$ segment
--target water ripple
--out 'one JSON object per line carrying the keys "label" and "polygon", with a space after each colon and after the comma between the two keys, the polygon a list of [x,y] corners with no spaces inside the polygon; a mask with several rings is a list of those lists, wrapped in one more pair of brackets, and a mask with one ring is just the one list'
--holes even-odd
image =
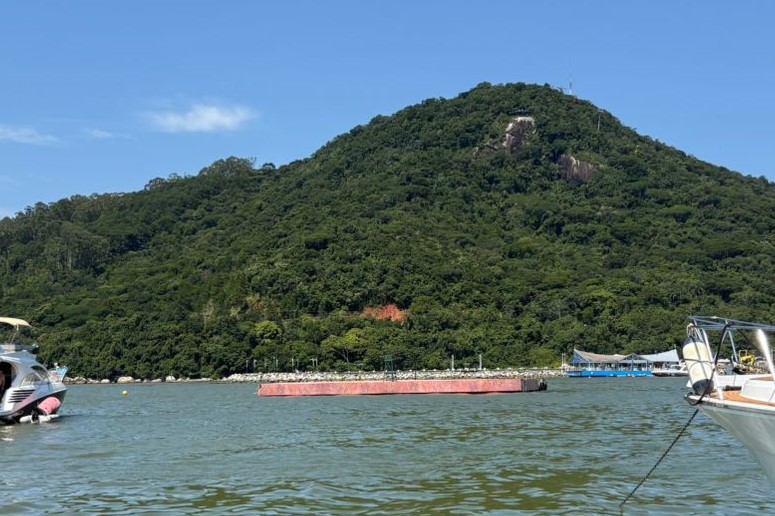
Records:
{"label": "water ripple", "polygon": [[[644,379],[552,380],[544,393],[492,396],[416,396],[278,399],[257,398],[252,385],[134,385],[126,397],[117,386],[75,386],[68,395],[64,416],[56,424],[0,427],[0,448],[4,457],[0,488],[3,514],[39,514],[67,512],[89,514],[343,514],[384,515],[415,513],[474,514],[620,514],[619,505],[657,460],[693,411],[682,400],[683,380]],[[707,419],[699,416],[679,443],[625,507],[625,514],[742,514],[775,512],[770,486],[746,450]]]}

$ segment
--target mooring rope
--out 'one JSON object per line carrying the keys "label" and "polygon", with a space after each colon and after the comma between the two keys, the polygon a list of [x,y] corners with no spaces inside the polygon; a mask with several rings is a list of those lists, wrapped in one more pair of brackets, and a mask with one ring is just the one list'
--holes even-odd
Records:
{"label": "mooring rope", "polygon": [[635,487],[619,505],[620,513],[623,509],[623,507],[627,502],[635,493],[650,476],[653,472],[665,458],[670,451],[685,432],[692,421],[699,411],[695,408],[694,412],[674,439],[667,449],[666,449],[658,460],[648,472]]}
{"label": "mooring rope", "polygon": [[[654,465],[629,494],[625,498],[619,505],[620,513],[623,513],[623,508],[626,503],[645,482],[653,472],[665,458],[686,430],[699,411],[696,407],[693,413],[681,429],[668,447]],[[714,366],[713,370],[715,371],[718,365],[719,354],[725,333],[729,330],[729,322],[723,327],[722,336],[717,346],[716,355],[714,362]],[[690,403],[693,407],[702,402],[703,398],[709,394],[712,389],[713,382],[708,381],[703,392],[695,403]]]}

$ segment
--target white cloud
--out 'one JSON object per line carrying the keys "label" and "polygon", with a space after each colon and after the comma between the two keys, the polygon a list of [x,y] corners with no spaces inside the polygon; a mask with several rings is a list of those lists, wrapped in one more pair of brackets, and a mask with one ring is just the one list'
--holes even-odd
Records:
{"label": "white cloud", "polygon": [[33,129],[0,125],[0,143],[8,142],[9,143],[16,143],[38,145],[48,145],[56,143],[59,140],[53,136],[39,133]]}
{"label": "white cloud", "polygon": [[120,134],[107,131],[101,129],[93,128],[85,128],[81,130],[85,135],[93,139],[102,140],[116,139],[129,140],[133,139],[132,137],[124,134]]}
{"label": "white cloud", "polygon": [[99,129],[94,129],[88,128],[83,130],[85,134],[93,138],[98,139],[111,139],[117,136],[112,133]]}
{"label": "white cloud", "polygon": [[227,107],[214,105],[196,104],[184,112],[165,111],[163,112],[147,113],[148,118],[155,129],[166,132],[174,133],[185,132],[213,132],[237,130],[248,121],[255,118],[255,114],[248,108],[240,106]]}

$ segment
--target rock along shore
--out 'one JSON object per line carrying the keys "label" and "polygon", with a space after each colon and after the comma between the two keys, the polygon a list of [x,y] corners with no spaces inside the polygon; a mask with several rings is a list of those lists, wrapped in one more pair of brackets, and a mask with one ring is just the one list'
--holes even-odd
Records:
{"label": "rock along shore", "polygon": [[[389,378],[388,374],[382,371],[366,372],[349,372],[345,373],[331,372],[316,372],[285,372],[263,373],[233,374],[220,380],[208,379],[179,379],[173,376],[169,376],[152,380],[138,379],[128,376],[121,377],[115,382],[105,379],[100,380],[88,379],[80,377],[70,378],[65,378],[65,384],[104,384],[117,383],[121,384],[138,383],[196,383],[207,382],[230,383],[284,383],[307,382],[346,381],[379,381]],[[468,370],[453,370],[395,371],[395,380],[440,380],[481,378],[485,379],[546,378],[564,377],[565,373],[559,369],[518,369]]]}
{"label": "rock along shore", "polygon": [[[480,378],[487,379],[544,378],[565,376],[563,372],[557,369],[498,369],[494,370],[453,370],[395,371],[395,380],[439,380]],[[371,372],[334,373],[314,372],[276,373],[235,374],[223,379],[229,382],[282,383],[307,382],[344,381],[380,381],[390,378],[386,372]]]}

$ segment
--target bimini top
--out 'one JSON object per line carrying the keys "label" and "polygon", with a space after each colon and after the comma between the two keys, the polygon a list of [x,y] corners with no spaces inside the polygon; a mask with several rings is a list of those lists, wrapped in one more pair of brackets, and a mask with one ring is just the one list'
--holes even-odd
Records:
{"label": "bimini top", "polygon": [[771,325],[757,323],[725,318],[714,316],[689,316],[693,326],[709,331],[719,331],[728,329],[731,330],[752,330],[761,329],[766,332],[775,332],[775,326]]}
{"label": "bimini top", "polygon": [[32,326],[26,321],[21,319],[15,318],[4,317],[0,317],[0,323],[4,323],[16,327],[22,326],[27,327]]}

